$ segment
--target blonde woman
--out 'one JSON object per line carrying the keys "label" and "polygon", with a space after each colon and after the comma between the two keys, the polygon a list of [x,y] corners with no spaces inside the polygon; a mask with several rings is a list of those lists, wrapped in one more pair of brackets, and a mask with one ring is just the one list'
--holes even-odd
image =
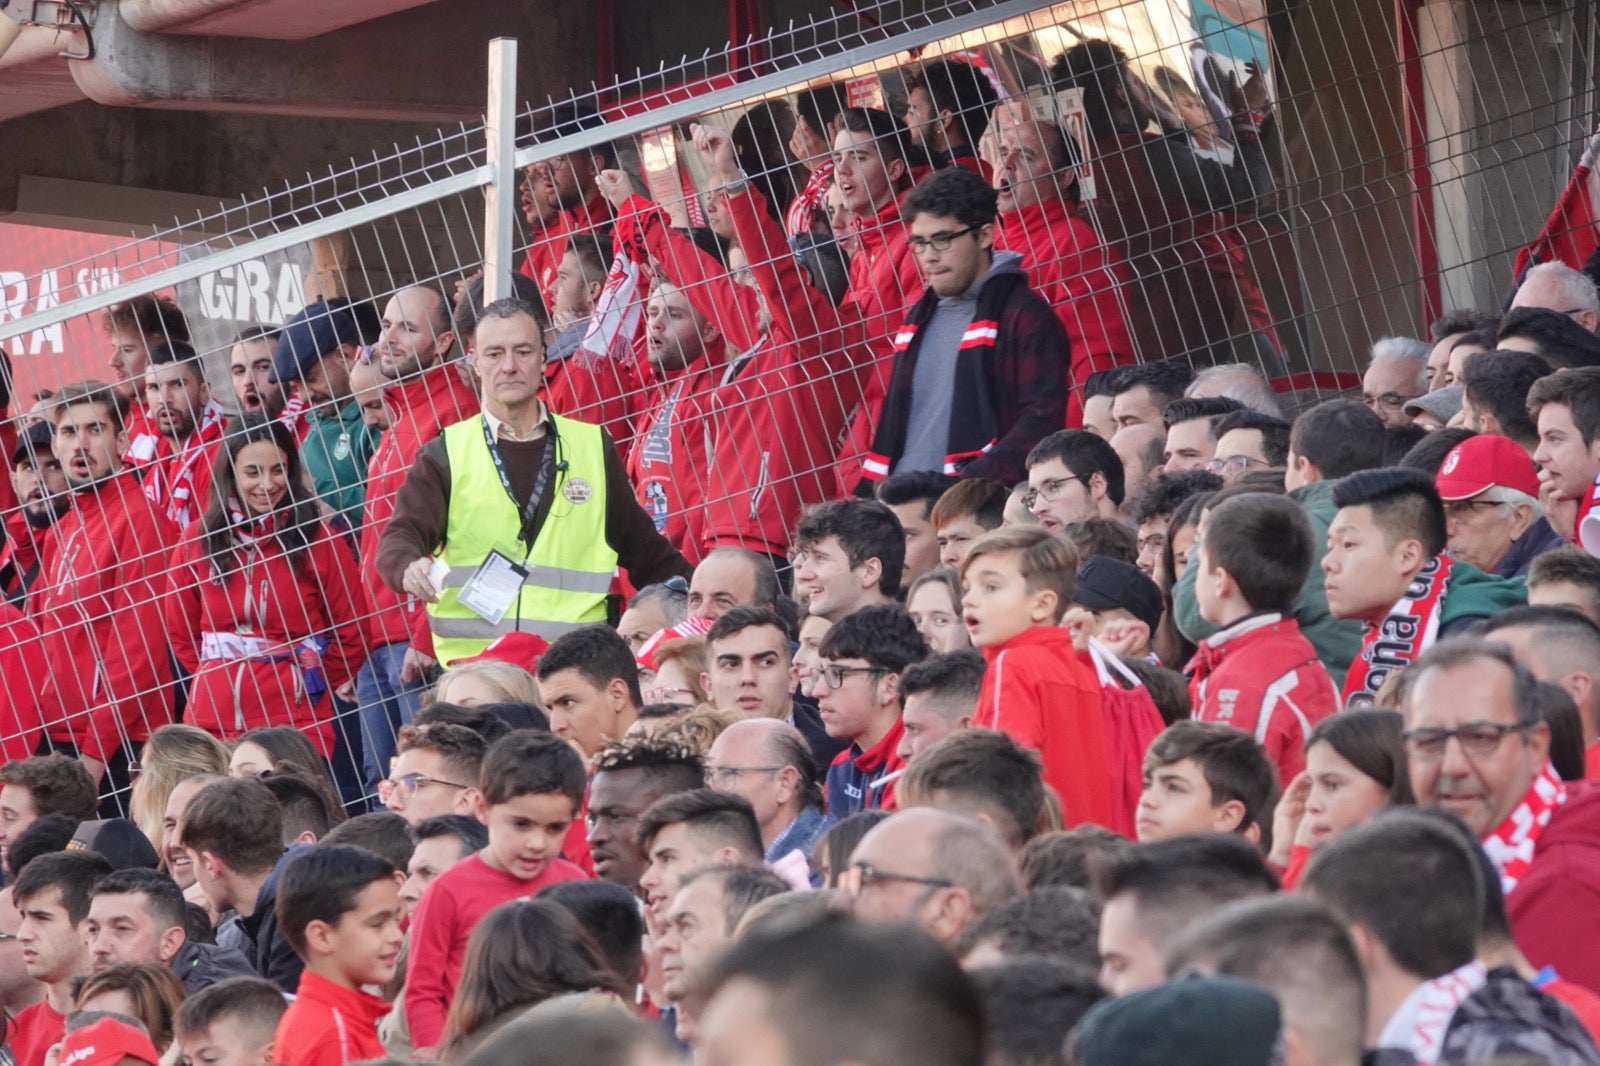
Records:
{"label": "blonde woman", "polygon": [[535,677],[521,666],[496,660],[480,660],[450,668],[436,686],[435,702],[445,702],[460,706],[472,706],[495,703],[514,703],[527,704],[543,709]]}
{"label": "blonde woman", "polygon": [[230,753],[221,742],[203,729],[185,724],[169,724],[156,729],[146,742],[139,756],[139,772],[132,786],[130,812],[132,819],[149,839],[159,855],[164,855],[162,843],[164,814],[171,792],[183,780],[203,774],[226,775],[229,767]]}

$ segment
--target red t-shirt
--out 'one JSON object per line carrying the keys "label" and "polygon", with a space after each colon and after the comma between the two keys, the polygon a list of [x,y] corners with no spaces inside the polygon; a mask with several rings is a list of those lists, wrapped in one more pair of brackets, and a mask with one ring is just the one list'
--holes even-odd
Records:
{"label": "red t-shirt", "polygon": [[347,1063],[384,1057],[387,1053],[377,1035],[377,1023],[389,1010],[389,1004],[379,998],[355,989],[348,989],[306,969],[301,975],[295,999],[281,1019],[275,1033],[274,1058],[276,1062],[298,1066],[343,1066]]}
{"label": "red t-shirt", "polygon": [[18,1013],[12,1021],[12,1035],[9,1044],[18,1066],[43,1066],[48,1050],[63,1039],[65,1034],[64,1022],[66,1017],[52,1009],[47,1001],[42,1001]]}
{"label": "red t-shirt", "polygon": [[430,885],[413,914],[407,984],[404,995],[404,1012],[415,1048],[436,1047],[443,1034],[448,1008],[456,990],[470,933],[488,912],[504,902],[532,897],[549,884],[585,879],[582,869],[572,863],[556,857],[534,878],[525,880],[489,866],[477,853],[444,872]]}

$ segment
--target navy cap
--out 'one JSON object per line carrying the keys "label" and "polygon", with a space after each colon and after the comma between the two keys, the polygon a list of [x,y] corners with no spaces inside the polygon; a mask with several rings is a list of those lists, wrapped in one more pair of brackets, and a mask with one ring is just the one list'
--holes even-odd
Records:
{"label": "navy cap", "polygon": [[277,344],[269,380],[275,383],[287,383],[300,379],[312,365],[344,344],[360,346],[362,339],[354,317],[345,306],[330,307],[326,302],[320,301],[307,306],[284,325]]}
{"label": "navy cap", "polygon": [[30,424],[18,437],[9,459],[10,463],[14,466],[39,456],[49,457],[52,453],[52,444],[54,432],[53,424],[47,421]]}
{"label": "navy cap", "polygon": [[1132,564],[1103,556],[1095,555],[1089,557],[1080,568],[1073,597],[1074,602],[1091,610],[1125,609],[1147,624],[1153,634],[1158,626],[1164,607],[1164,600],[1160,589],[1153,580]]}
{"label": "navy cap", "polygon": [[115,818],[81,822],[65,850],[92,851],[97,852],[109,860],[115,870],[134,868],[158,869],[160,861],[150,841],[135,823],[127,819]]}

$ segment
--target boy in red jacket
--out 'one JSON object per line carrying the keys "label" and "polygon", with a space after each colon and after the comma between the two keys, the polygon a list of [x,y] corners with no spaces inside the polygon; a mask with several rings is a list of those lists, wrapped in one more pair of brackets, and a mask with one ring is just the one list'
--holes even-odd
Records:
{"label": "boy in red jacket", "polygon": [[559,857],[566,834],[584,802],[585,770],[582,759],[568,743],[550,734],[525,730],[512,732],[490,747],[480,772],[479,818],[488,826],[488,846],[436,877],[413,913],[408,977],[403,1006],[417,1058],[435,1058],[444,1034],[446,1015],[459,981],[469,934],[486,913],[504,902],[532,897],[549,884],[584,878],[581,868]]}
{"label": "boy in red jacket", "polygon": [[338,1066],[387,1054],[377,1034],[377,1023],[390,1008],[384,1000],[363,990],[365,986],[381,986],[393,977],[403,939],[396,869],[389,861],[363,848],[335,844],[306,849],[287,864],[278,889],[277,911],[284,933],[305,964],[294,1001],[277,1024],[274,1061],[305,1066]]}
{"label": "boy in red jacket", "polygon": [[1063,538],[1036,526],[1005,527],[984,535],[972,545],[962,569],[964,619],[974,643],[989,664],[973,719],[976,726],[1000,730],[1041,755],[1044,781],[1058,793],[1067,828],[1089,822],[1109,827],[1111,818],[1107,747],[1098,678],[1094,668],[1078,656],[1071,633],[1058,625],[1073,596],[1078,561],[1075,549]]}
{"label": "boy in red jacket", "polygon": [[1226,500],[1208,513],[1199,552],[1196,596],[1202,618],[1223,627],[1202,643],[1188,666],[1194,719],[1230,725],[1253,735],[1277,767],[1280,781],[1289,781],[1305,767],[1304,746],[1314,725],[1337,711],[1339,700],[1330,675],[1290,614],[1315,555],[1314,533],[1304,509],[1287,497],[1265,493],[1249,493]]}

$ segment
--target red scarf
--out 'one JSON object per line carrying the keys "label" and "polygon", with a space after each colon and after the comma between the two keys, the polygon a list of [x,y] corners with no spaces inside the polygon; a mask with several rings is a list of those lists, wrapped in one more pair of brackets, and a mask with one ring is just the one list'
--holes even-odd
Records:
{"label": "red scarf", "polygon": [[1343,694],[1345,709],[1370,708],[1378,690],[1391,672],[1409,665],[1437,639],[1445,596],[1454,561],[1442,553],[1419,571],[1402,597],[1378,626],[1367,625],[1362,648],[1348,672]]}
{"label": "red scarf", "polygon": [[201,473],[203,463],[212,457],[210,446],[223,437],[227,411],[214,401],[209,401],[203,411],[200,425],[182,448],[165,461],[151,464],[143,482],[144,493],[180,529],[186,528],[205,509],[205,501],[197,498],[196,476]]}
{"label": "red scarf", "polygon": [[1551,763],[1547,762],[1518,805],[1482,842],[1482,846],[1500,873],[1502,890],[1508,895],[1526,873],[1532,863],[1539,839],[1549,823],[1556,808],[1567,800],[1567,789]]}
{"label": "red scarf", "polygon": [[822,206],[827,191],[832,182],[834,170],[834,163],[830,160],[821,163],[813,170],[805,186],[796,196],[787,209],[785,221],[786,236],[792,239],[808,234],[814,218]]}

